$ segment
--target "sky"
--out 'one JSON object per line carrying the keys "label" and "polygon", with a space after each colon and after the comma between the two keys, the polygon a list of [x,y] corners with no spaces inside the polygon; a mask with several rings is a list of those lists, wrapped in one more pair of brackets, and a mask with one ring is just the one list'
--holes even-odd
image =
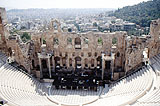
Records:
{"label": "sky", "polygon": [[147,0],[0,0],[0,7],[5,7],[7,9],[19,9],[36,8],[115,8],[115,9],[124,7],[125,6],[137,4],[144,1],[149,1]]}

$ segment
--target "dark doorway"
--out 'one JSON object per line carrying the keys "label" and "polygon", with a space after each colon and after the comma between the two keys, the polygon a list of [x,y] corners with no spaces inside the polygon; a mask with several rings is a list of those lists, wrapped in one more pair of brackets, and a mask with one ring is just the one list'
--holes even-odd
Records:
{"label": "dark doorway", "polygon": [[10,56],[12,56],[12,49],[10,48],[8,49],[9,55]]}
{"label": "dark doorway", "polygon": [[32,62],[32,67],[35,68],[35,64],[33,59]]}
{"label": "dark doorway", "polygon": [[56,57],[54,58],[55,62],[55,66],[60,65],[60,57]]}
{"label": "dark doorway", "polygon": [[45,59],[43,59],[42,62],[42,68],[45,69],[47,68],[47,63]]}
{"label": "dark doorway", "polygon": [[111,62],[112,61],[105,61],[105,69],[110,70],[111,66],[110,68]]}
{"label": "dark doorway", "polygon": [[98,69],[102,68],[102,61],[101,56],[98,56],[97,61],[97,67]]}
{"label": "dark doorway", "polygon": [[80,69],[81,67],[81,58],[80,57],[76,57],[75,60],[75,65],[76,69]]}
{"label": "dark doorway", "polygon": [[81,40],[78,36],[76,39],[75,37],[75,49],[81,49]]}

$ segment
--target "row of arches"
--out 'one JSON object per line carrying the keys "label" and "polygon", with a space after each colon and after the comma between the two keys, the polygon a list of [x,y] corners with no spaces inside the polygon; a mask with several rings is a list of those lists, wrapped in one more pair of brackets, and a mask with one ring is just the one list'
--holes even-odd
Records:
{"label": "row of arches", "polygon": [[[60,64],[64,67],[68,66],[67,65],[66,62],[67,64],[67,60],[68,62],[69,67],[80,68],[82,67],[82,64],[84,64],[84,67],[86,68],[90,67],[88,66],[90,63],[91,67],[96,67],[98,66],[101,67],[102,63],[102,60],[100,55],[98,58],[94,59],[93,58],[91,59],[86,58],[82,60],[82,58],[78,56],[74,58],[64,58],[66,57],[61,58],[57,56],[58,57],[54,57],[55,64],[55,68],[57,65],[59,68]],[[63,63],[60,63],[61,62]]]}
{"label": "row of arches", "polygon": [[[75,45],[81,45],[82,43],[82,41],[80,37],[76,37],[74,41]],[[100,39],[99,37],[97,41],[98,45],[103,45],[103,40],[100,36]],[[59,39],[57,38],[53,38],[53,44],[59,45]],[[67,39],[67,44],[71,44],[72,46],[72,39],[73,38],[69,37]],[[89,40],[86,36],[83,41],[85,43],[83,44],[88,44],[89,42]],[[117,42],[117,38],[114,37],[112,40],[112,44],[116,44]]]}

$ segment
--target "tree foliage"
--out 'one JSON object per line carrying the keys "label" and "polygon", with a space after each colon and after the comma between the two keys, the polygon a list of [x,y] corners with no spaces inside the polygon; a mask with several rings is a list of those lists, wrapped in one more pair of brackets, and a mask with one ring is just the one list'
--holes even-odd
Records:
{"label": "tree foliage", "polygon": [[31,40],[31,36],[26,32],[25,31],[21,37],[22,41],[25,42],[29,40]]}
{"label": "tree foliage", "polygon": [[108,16],[114,16],[118,18],[122,18],[121,19],[135,23],[141,26],[142,27],[149,27],[150,25],[151,20],[153,20],[159,18],[160,18],[160,0],[151,0],[151,1],[139,3],[139,4],[132,6],[127,6],[117,10],[113,13],[112,13]]}

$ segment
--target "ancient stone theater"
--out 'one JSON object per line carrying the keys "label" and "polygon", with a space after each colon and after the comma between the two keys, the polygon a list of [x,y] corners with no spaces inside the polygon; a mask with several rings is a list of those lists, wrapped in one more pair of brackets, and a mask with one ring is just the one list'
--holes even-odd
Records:
{"label": "ancient stone theater", "polygon": [[[43,106],[47,104],[47,106],[50,105],[55,106],[76,105],[80,106],[85,105],[98,106],[99,102],[103,106],[102,103],[113,103],[114,106],[121,105],[125,105],[135,103],[140,97],[145,96],[145,92],[149,91],[149,89],[152,89],[153,84],[151,79],[159,75],[154,72],[156,65],[154,67],[154,63],[159,65],[158,60],[153,60],[160,52],[160,19],[152,21],[150,27],[150,34],[142,36],[128,36],[126,32],[122,31],[112,32],[89,32],[83,33],[69,32],[61,29],[61,25],[60,21],[56,19],[52,19],[48,27],[42,30],[38,30],[31,34],[31,40],[25,43],[21,39],[19,35],[15,34],[11,35],[9,32],[7,20],[6,13],[4,8],[0,8],[0,39],[1,63],[1,68],[7,68],[5,72],[9,74],[9,68],[14,67],[13,71],[11,75],[17,70],[22,70],[17,72],[17,75],[23,72],[26,75],[33,78],[32,80],[40,81],[39,84],[46,83],[51,83],[51,86],[55,86],[56,89],[50,88],[45,89],[50,89],[49,91],[53,91],[66,89],[66,90],[70,89],[68,92],[72,89],[77,89],[77,93],[79,89],[83,89],[85,93],[85,89],[92,90],[96,92],[100,91],[100,94],[96,94],[93,96],[97,95],[101,98],[105,98],[104,100],[99,98],[95,99],[92,98],[86,102],[86,99],[81,101],[80,96],[77,102],[73,101],[70,102],[66,99],[62,99],[59,97],[53,95],[55,94],[48,94],[48,91],[42,91],[47,95],[47,100],[42,103],[37,101],[44,100],[41,95],[37,95],[38,100],[33,102],[27,102],[29,105],[26,106],[31,106],[31,103],[41,103]],[[126,90],[122,86],[127,86],[131,88],[137,83],[141,82],[145,82],[142,84],[136,86],[139,87],[136,93],[131,90],[136,91],[128,88],[131,92]],[[12,98],[8,99],[5,95],[9,95],[10,94],[5,94],[0,91],[4,98],[10,102],[20,104],[26,100],[19,102],[20,101],[15,102]],[[127,98],[121,101],[113,102],[114,98],[110,98],[114,96],[118,98],[125,97]],[[3,75],[1,71],[0,75],[4,76],[6,75],[6,79],[11,77],[4,73]],[[127,93],[130,94],[131,99],[128,99],[126,95]],[[1,88],[6,89],[2,83]],[[4,81],[1,78],[0,83]],[[142,103],[137,101],[136,103],[138,104]],[[105,92],[105,88],[109,90]],[[57,97],[57,101],[52,98],[56,98]],[[101,86],[103,89],[98,88]],[[16,78],[16,75],[12,77]],[[38,87],[41,85],[35,85]],[[41,89],[43,87],[35,89]],[[143,76],[145,79],[142,80]],[[120,94],[117,92],[121,92]],[[87,93],[86,96],[88,98]],[[55,103],[54,105],[51,103]]]}

